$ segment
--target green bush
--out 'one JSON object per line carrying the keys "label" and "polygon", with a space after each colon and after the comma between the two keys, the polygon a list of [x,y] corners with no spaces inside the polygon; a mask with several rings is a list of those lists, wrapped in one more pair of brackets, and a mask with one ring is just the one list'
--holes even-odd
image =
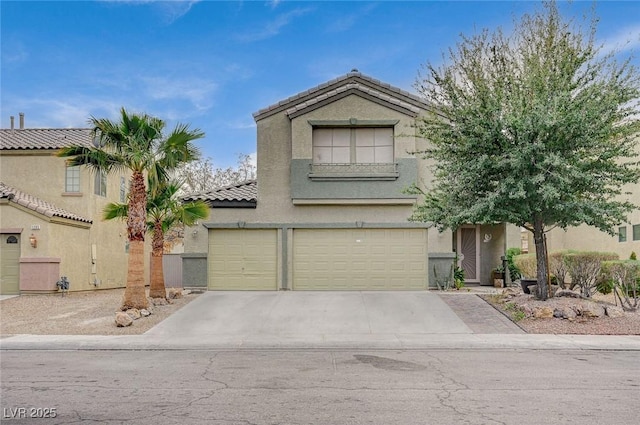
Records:
{"label": "green bush", "polygon": [[628,259],[633,260],[637,260],[637,257],[635,252],[633,250],[630,255],[630,258]]}
{"label": "green bush", "polygon": [[515,264],[513,260],[513,257],[522,253],[521,248],[513,247],[515,248],[510,248],[506,250],[506,255],[507,263],[511,280],[514,281],[520,279],[521,275],[520,271]]}
{"label": "green bush", "polygon": [[568,272],[571,277],[571,289],[579,288],[584,297],[590,297],[597,291],[597,284],[601,278],[601,272],[602,262],[617,260],[619,256],[615,253],[591,251],[575,251],[564,254],[564,261]]}
{"label": "green bush", "polygon": [[514,263],[520,272],[520,277],[528,279],[536,279],[537,275],[537,271],[536,254],[521,254],[519,255],[515,255],[513,258]]}

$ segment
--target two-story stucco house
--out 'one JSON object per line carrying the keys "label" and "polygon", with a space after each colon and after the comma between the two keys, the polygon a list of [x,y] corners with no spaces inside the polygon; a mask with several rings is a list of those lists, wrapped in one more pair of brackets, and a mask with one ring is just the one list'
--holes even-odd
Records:
{"label": "two-story stucco house", "polygon": [[257,180],[186,197],[208,201],[212,209],[209,220],[186,230],[183,260],[185,286],[206,286],[210,289],[261,290],[420,290],[428,288],[434,265],[443,259],[451,265],[454,248],[460,254],[468,283],[490,283],[492,269],[498,266],[507,246],[520,246],[520,231],[512,226],[466,226],[455,232],[439,232],[427,223],[413,223],[408,220],[418,199],[403,190],[415,183],[423,186],[432,178],[427,161],[413,153],[424,149],[427,142],[416,136],[415,125],[417,117],[428,112],[429,106],[419,97],[352,70],[343,76],[285,99],[254,114],[257,127]]}
{"label": "two-story stucco house", "polygon": [[65,159],[55,156],[59,148],[73,144],[92,144],[91,129],[24,129],[22,114],[19,128],[0,129],[0,204],[1,294],[44,293],[57,290],[56,283],[63,276],[67,276],[71,291],[123,287],[126,281],[128,243],[125,223],[118,221],[102,221],[102,210],[108,202],[125,202],[129,179],[128,173],[104,175],[91,172],[87,167],[67,167]]}

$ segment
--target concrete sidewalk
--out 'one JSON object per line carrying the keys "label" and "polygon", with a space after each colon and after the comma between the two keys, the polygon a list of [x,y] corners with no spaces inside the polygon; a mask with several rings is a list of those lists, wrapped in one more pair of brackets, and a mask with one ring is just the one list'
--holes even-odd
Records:
{"label": "concrete sidewalk", "polygon": [[640,350],[640,336],[538,335],[525,334],[520,328],[474,294],[444,294],[420,291],[416,292],[206,292],[143,335],[127,336],[94,336],[18,335],[0,339],[1,350],[226,350],[249,349],[416,349],[524,349],[547,350]]}

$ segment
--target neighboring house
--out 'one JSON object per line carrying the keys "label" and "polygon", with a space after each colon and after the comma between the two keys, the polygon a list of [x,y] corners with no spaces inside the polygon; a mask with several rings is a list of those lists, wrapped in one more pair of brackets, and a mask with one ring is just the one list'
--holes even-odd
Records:
{"label": "neighboring house", "polygon": [[102,221],[102,210],[108,202],[125,202],[129,179],[126,173],[101,174],[92,172],[87,167],[67,167],[65,159],[55,156],[59,148],[74,144],[91,145],[92,137],[90,129],[25,129],[22,115],[20,128],[0,129],[0,189],[1,277],[0,294],[51,292],[57,290],[56,283],[63,276],[68,277],[71,291],[123,287],[126,281],[128,243],[125,223],[119,221]]}
{"label": "neighboring house", "polygon": [[428,161],[412,153],[424,149],[427,142],[415,135],[416,118],[428,112],[428,105],[419,97],[352,70],[343,76],[285,99],[254,114],[257,127],[257,180],[188,196],[184,200],[203,199],[212,207],[209,220],[185,230],[185,250],[183,264],[185,286],[205,286],[210,289],[259,290],[421,290],[435,285],[433,269],[437,266],[439,280],[448,274],[456,246],[469,283],[491,284],[491,270],[498,266],[507,247],[520,246],[520,230],[512,225],[465,226],[456,232],[439,232],[427,223],[408,222],[417,199],[403,191],[414,183],[422,186],[431,179]]}
{"label": "neighboring house", "polygon": [[[585,225],[569,228],[565,231],[561,229],[553,229],[547,236],[548,251],[568,249],[613,252],[618,254],[620,259],[628,259],[633,251],[640,259],[640,185],[636,184],[623,187],[621,198],[629,200],[637,206],[628,216],[628,222],[619,225],[612,229],[615,235],[610,235],[595,228]],[[640,138],[636,146],[636,151],[640,156]],[[533,248],[533,243],[530,239],[529,243]]]}

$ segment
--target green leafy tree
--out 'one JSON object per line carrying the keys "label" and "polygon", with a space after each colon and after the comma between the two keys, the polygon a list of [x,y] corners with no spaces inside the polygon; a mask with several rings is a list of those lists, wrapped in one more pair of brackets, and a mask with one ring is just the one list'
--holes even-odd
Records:
{"label": "green leafy tree", "polygon": [[[547,282],[547,271],[544,233],[554,227],[564,228],[585,223],[611,233],[613,226],[623,221],[634,205],[627,200],[622,188],[625,184],[637,183],[640,176],[634,148],[640,127],[638,118],[640,85],[637,69],[627,60],[619,63],[614,52],[606,54],[595,44],[596,16],[587,19],[588,29],[562,18],[554,2],[548,2],[532,15],[526,14],[518,21],[512,34],[508,36],[499,30],[462,38],[455,48],[450,49],[443,65],[427,63],[415,86],[432,107],[432,111],[419,122],[417,130],[431,144],[423,154],[435,163],[433,185],[424,191],[414,187],[411,191],[424,195],[424,201],[415,210],[412,220],[434,222],[442,229],[455,229],[462,224],[508,222],[525,228],[533,233],[537,258],[537,282]],[[544,301],[548,296],[547,285],[539,284],[536,296]]]}
{"label": "green leafy tree", "polygon": [[147,189],[145,183],[145,174],[151,179],[159,182],[166,181],[169,173],[181,164],[199,158],[199,153],[192,141],[203,137],[204,133],[198,130],[190,130],[187,125],[178,124],[172,132],[166,136],[162,133],[166,125],[163,120],[144,114],[130,114],[122,107],[119,121],[114,121],[104,118],[91,117],[90,123],[93,127],[95,146],[73,146],[64,148],[59,151],[59,156],[69,157],[68,165],[85,165],[96,171],[110,172],[114,171],[131,170],[131,178],[127,209],[127,231],[130,244],[126,286],[122,309],[149,307],[145,292],[144,269],[144,243],[147,226],[146,206],[147,202]]}
{"label": "green leafy tree", "polygon": [[[175,181],[170,181],[165,183],[149,182],[146,207],[147,215],[147,230],[152,234],[152,251],[150,269],[150,284],[149,297],[154,298],[166,298],[166,290],[163,269],[163,261],[165,234],[175,226],[184,225],[191,226],[198,220],[207,218],[209,209],[206,203],[200,200],[186,203],[182,203],[177,197],[182,184]],[[116,203],[110,203],[105,207],[103,218],[107,220],[116,219],[126,219],[128,215],[128,204]]]}

